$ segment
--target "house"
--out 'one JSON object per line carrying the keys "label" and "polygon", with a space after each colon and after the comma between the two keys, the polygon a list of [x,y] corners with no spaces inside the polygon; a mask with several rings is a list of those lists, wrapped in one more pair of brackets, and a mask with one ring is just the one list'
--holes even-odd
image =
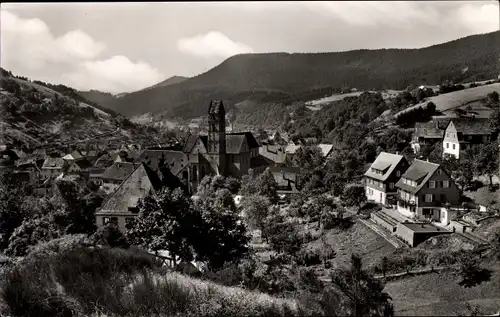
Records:
{"label": "house", "polygon": [[64,156],[63,155],[63,159],[67,161],[76,161],[84,159],[84,157],[78,150],[74,150],[74,151]]}
{"label": "house", "polygon": [[99,168],[105,168],[103,169],[110,167],[112,164],[113,166],[114,161],[110,154],[109,153],[105,153],[102,155],[95,161],[94,166],[94,167]]}
{"label": "house", "polygon": [[131,220],[135,218],[139,212],[138,205],[139,200],[144,198],[150,194],[156,194],[161,188],[166,187],[173,189],[182,187],[182,183],[175,177],[171,174],[162,181],[155,172],[150,169],[145,163],[139,163],[130,175],[125,179],[111,196],[104,201],[102,206],[96,213],[96,226],[101,227],[110,222],[115,223],[122,232],[126,230],[126,224]]}
{"label": "house", "polygon": [[302,147],[302,145],[288,144],[285,149],[285,154],[288,159],[292,160],[294,155],[297,151],[298,149]]}
{"label": "house", "polygon": [[261,146],[259,149],[259,154],[270,160],[275,164],[283,164],[285,161],[286,156],[285,154],[286,146],[282,145],[266,145],[268,144]]}
{"label": "house", "polygon": [[29,174],[30,176],[30,183],[33,184],[37,182],[40,177],[41,171],[37,162],[37,158],[32,156],[28,157],[21,158],[15,162],[15,170],[19,172],[25,172]]}
{"label": "house", "polygon": [[68,164],[67,161],[62,158],[47,157],[44,162],[41,169],[41,175],[42,179],[43,179],[60,176],[59,175],[64,172]]}
{"label": "house", "polygon": [[90,170],[92,166],[91,161],[90,163],[87,159],[84,159],[76,161],[71,161],[66,172],[68,174],[73,174],[82,176],[86,178],[88,178]]}
{"label": "house", "polygon": [[401,177],[401,179],[395,184],[398,191],[397,202],[397,210],[403,215],[412,219],[425,219],[447,225],[454,216],[451,207],[460,205],[460,191],[449,175],[440,165],[426,161],[415,159],[412,164]]}
{"label": "house", "polygon": [[451,119],[447,118],[434,118],[428,122],[416,122],[412,141],[417,144],[421,146],[427,145],[431,145],[436,143],[442,141],[445,131],[446,127]]}
{"label": "house", "polygon": [[487,144],[492,142],[496,137],[489,125],[489,120],[485,118],[458,118],[450,120],[446,128],[443,143],[443,156],[448,155],[452,155],[459,159],[462,152],[468,149],[476,147],[482,144]]}
{"label": "house", "polygon": [[381,152],[376,159],[371,165],[364,175],[364,183],[367,200],[373,201],[381,204],[388,205],[393,203],[394,199],[397,195],[397,191],[396,184],[409,166],[409,164],[405,158],[401,155],[384,152]]}
{"label": "house", "polygon": [[296,167],[270,167],[270,170],[277,184],[277,192],[280,194],[288,194],[300,192],[297,187],[298,180],[300,176],[300,168]]}
{"label": "house", "polygon": [[126,162],[124,163],[120,162],[116,162],[111,166],[106,169],[100,176],[101,189],[107,194],[113,193],[129,175],[133,172],[136,167],[134,163],[130,163]]}

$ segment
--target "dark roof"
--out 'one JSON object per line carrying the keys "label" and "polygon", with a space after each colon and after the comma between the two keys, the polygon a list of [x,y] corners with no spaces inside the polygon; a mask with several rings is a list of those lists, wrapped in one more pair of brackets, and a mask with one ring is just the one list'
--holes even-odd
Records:
{"label": "dark roof", "polygon": [[226,136],[243,135],[246,137],[248,143],[249,149],[261,147],[260,146],[260,145],[256,139],[255,138],[252,132],[248,131],[244,132],[228,133],[227,132]]}
{"label": "dark roof", "polygon": [[199,138],[206,147],[206,141],[208,137],[208,136],[191,135],[190,134],[186,140],[183,150],[184,153],[191,153],[192,150],[196,144]]}
{"label": "dark roof", "polygon": [[273,175],[276,182],[278,186],[288,186],[289,182],[293,183],[297,183],[297,179],[300,174],[300,168],[296,167],[270,167],[270,170]]}
{"label": "dark roof", "polygon": [[185,168],[188,164],[188,155],[180,151],[164,150],[144,150],[141,154],[137,161],[138,162],[144,162],[148,166],[154,171],[158,171],[159,167],[158,164],[163,157],[168,168],[169,168],[173,175],[177,176],[181,170]]}
{"label": "dark roof", "polygon": [[275,163],[273,160],[266,157],[262,155],[258,155],[250,159],[250,167],[253,168],[271,166],[275,164]]}
{"label": "dark roof", "polygon": [[92,163],[85,159],[81,159],[83,160],[76,161],[75,164],[77,164],[80,168],[81,169],[87,169],[91,167],[92,167]]}
{"label": "dark roof", "polygon": [[445,129],[450,119],[433,119],[432,121],[426,122],[415,122],[415,136],[417,137],[430,138],[434,138],[439,139],[443,138]]}
{"label": "dark roof", "polygon": [[462,118],[452,119],[451,121],[455,127],[458,133],[461,133],[465,135],[472,135],[477,134],[481,135],[490,134],[492,130],[489,125],[489,118],[478,118],[474,119]]}
{"label": "dark roof", "polygon": [[44,162],[42,168],[46,169],[59,168],[63,168],[65,163],[64,159],[61,158],[47,157]]}
{"label": "dark roof", "polygon": [[280,164],[285,162],[285,157],[286,159],[285,152],[286,146],[282,145],[265,145],[259,148],[259,152],[260,156],[264,157],[268,160],[277,164]]}
{"label": "dark roof", "polygon": [[221,114],[221,113],[225,115],[225,110],[222,101],[214,100],[213,99],[210,103],[208,112],[209,116],[212,116]]}
{"label": "dark roof", "polygon": [[140,163],[137,167],[123,182],[117,189],[103,204],[97,213],[120,213],[118,214],[127,213],[131,213],[130,208],[136,208],[138,201],[151,193],[153,193],[161,188],[161,182],[157,175],[143,163]]}
{"label": "dark roof", "polygon": [[[389,177],[396,167],[404,158],[403,156],[395,154],[385,152],[381,152],[365,173],[364,175],[381,181],[385,181]],[[382,175],[372,172],[372,168],[384,171]]]}
{"label": "dark roof", "polygon": [[[406,191],[413,193],[417,193],[427,182],[434,173],[441,166],[438,164],[429,162],[415,159],[412,164],[402,176],[400,180],[397,182],[396,186]],[[416,187],[414,187],[403,183],[403,178],[418,182]]]}
{"label": "dark roof", "polygon": [[101,174],[101,178],[104,179],[113,180],[117,180],[121,181],[125,179],[134,171],[135,167],[133,163],[123,162],[115,162],[114,164],[109,167]]}
{"label": "dark roof", "polygon": [[243,152],[243,148],[244,146],[247,142],[245,135],[226,135],[226,153],[231,154],[238,154]]}

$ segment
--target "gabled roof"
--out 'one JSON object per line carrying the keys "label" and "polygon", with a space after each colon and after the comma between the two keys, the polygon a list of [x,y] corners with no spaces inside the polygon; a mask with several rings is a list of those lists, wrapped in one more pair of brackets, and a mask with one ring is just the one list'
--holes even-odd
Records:
{"label": "gabled roof", "polygon": [[[439,169],[440,165],[435,163],[415,159],[412,164],[402,176],[400,180],[397,182],[396,187],[397,187],[414,194],[420,191],[420,190],[427,182],[438,169]],[[417,182],[417,186],[416,187],[408,185],[403,183],[403,178],[405,178]]]}
{"label": "gabled roof", "polygon": [[450,119],[441,120],[433,119],[432,121],[426,122],[415,122],[415,136],[418,137],[428,138],[439,139],[443,138],[445,129],[450,120]]}
{"label": "gabled roof", "polygon": [[260,147],[260,145],[256,139],[255,138],[252,132],[248,131],[244,132],[238,132],[228,133],[226,134],[226,138],[229,136],[243,136],[245,137],[249,147],[251,149]]}
{"label": "gabled roof", "polygon": [[317,145],[320,149],[322,153],[323,157],[324,157],[328,156],[331,152],[333,148],[333,145],[331,144],[320,144],[318,145]]}
{"label": "gabled roof", "polygon": [[78,165],[80,169],[84,170],[87,169],[88,169],[93,166],[92,165],[88,160],[84,159],[74,162],[74,164]]}
{"label": "gabled roof", "polygon": [[226,153],[231,154],[238,154],[243,152],[243,149],[244,145],[247,141],[245,135],[228,135],[230,134],[226,135]]}
{"label": "gabled roof", "polygon": [[[381,152],[377,157],[375,161],[371,164],[370,168],[366,171],[364,175],[381,181],[385,181],[391,175],[395,168],[401,161],[405,159],[402,155],[399,155],[385,152]],[[372,172],[372,168],[383,171],[385,173],[381,175]]]}
{"label": "gabled roof", "polygon": [[301,169],[297,167],[269,167],[270,170],[273,175],[276,182],[278,186],[288,186],[288,182],[295,183],[297,182],[297,179],[300,174]]}
{"label": "gabled roof", "polygon": [[42,166],[43,169],[60,169],[64,167],[65,162],[63,158],[61,158],[47,157],[44,162]]}
{"label": "gabled roof", "polygon": [[447,127],[448,128],[452,121],[458,133],[462,133],[464,135],[484,135],[492,133],[492,130],[489,125],[489,118],[477,118],[473,119],[463,118],[459,118],[451,120]]}
{"label": "gabled roof", "polygon": [[113,180],[122,181],[125,179],[134,171],[135,167],[133,163],[123,162],[115,162],[115,163],[106,169],[101,175],[101,179]]}
{"label": "gabled roof", "polygon": [[157,175],[143,163],[140,163],[137,167],[123,182],[116,190],[103,204],[97,213],[97,214],[106,213],[115,213],[122,214],[131,213],[130,208],[136,208],[138,201],[151,193],[153,193],[161,188],[161,182]]}
{"label": "gabled roof", "polygon": [[206,148],[206,142],[207,136],[189,135],[187,139],[186,140],[183,150],[184,153],[191,153],[191,152],[199,139],[200,140]]}
{"label": "gabled roof", "polygon": [[183,152],[179,151],[165,150],[144,150],[136,161],[139,162],[143,162],[154,171],[159,171],[159,163],[162,158],[165,159],[165,163],[172,173],[173,175],[177,176],[181,170],[185,168],[188,164],[188,156]]}

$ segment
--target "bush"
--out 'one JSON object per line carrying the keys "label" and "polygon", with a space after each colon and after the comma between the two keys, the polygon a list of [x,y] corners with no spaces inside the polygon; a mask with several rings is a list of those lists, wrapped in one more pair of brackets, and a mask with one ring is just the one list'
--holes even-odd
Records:
{"label": "bush", "polygon": [[314,265],[317,265],[322,263],[322,258],[321,260],[322,255],[320,251],[316,249],[316,250],[301,249],[303,250],[299,251],[296,257],[296,263],[301,266],[306,266],[306,267]]}

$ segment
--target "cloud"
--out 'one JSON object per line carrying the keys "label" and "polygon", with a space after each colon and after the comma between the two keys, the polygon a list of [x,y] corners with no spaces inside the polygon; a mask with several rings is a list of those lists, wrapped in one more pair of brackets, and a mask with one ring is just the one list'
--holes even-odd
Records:
{"label": "cloud", "polygon": [[217,57],[225,58],[242,53],[252,53],[253,49],[245,44],[238,42],[232,40],[222,33],[217,31],[210,31],[209,33],[197,35],[193,37],[180,39],[177,44],[177,47],[181,52],[190,54],[195,56],[208,58]]}
{"label": "cloud", "polygon": [[51,32],[48,26],[42,20],[34,18],[30,19],[21,18],[14,14],[6,10],[2,10],[0,20],[2,33],[1,34],[1,44],[2,64],[7,67],[12,63],[24,65],[27,69],[39,69],[43,67],[48,63],[70,63],[76,60],[82,60],[91,59],[97,57],[105,48],[104,44],[96,41],[86,33],[80,30],[73,30],[59,37],[55,37]]}
{"label": "cloud", "polygon": [[473,33],[485,33],[499,30],[499,3],[488,1],[464,2],[391,1],[384,2],[372,1],[351,1],[347,2],[333,1],[302,1],[296,3],[305,9],[326,16],[333,16],[349,25],[366,27],[381,26],[389,26],[409,29],[424,25],[442,27],[464,28]]}
{"label": "cloud", "polygon": [[157,83],[165,79],[163,74],[145,62],[141,61],[134,63],[125,56],[117,55],[105,60],[90,61],[86,61],[81,64],[76,71],[62,76],[69,81],[74,88],[85,90],[92,88],[114,93],[129,92],[139,90]]}

